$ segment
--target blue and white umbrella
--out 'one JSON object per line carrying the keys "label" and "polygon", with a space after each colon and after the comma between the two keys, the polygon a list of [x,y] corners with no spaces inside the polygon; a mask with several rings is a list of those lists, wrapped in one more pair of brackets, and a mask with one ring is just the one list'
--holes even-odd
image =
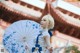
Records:
{"label": "blue and white umbrella", "polygon": [[18,21],[9,26],[5,31],[3,38],[3,43],[5,47],[9,52],[10,53],[27,53],[27,51],[26,47],[28,47],[30,49],[35,45],[34,41],[38,35],[39,33],[40,35],[40,32],[42,29],[40,25],[40,24],[37,23],[33,21],[29,20],[20,20],[22,21]]}

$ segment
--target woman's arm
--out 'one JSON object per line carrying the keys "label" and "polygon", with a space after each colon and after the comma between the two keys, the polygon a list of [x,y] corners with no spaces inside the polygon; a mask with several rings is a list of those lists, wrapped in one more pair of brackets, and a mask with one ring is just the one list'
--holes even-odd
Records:
{"label": "woman's arm", "polygon": [[51,47],[50,40],[50,36],[44,36],[44,39],[47,45],[47,49],[50,49]]}

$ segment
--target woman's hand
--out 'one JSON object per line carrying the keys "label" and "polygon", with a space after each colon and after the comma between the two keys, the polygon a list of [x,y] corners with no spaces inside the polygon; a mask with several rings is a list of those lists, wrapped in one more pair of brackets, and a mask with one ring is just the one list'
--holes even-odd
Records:
{"label": "woman's hand", "polygon": [[52,47],[49,49],[50,53],[54,52],[53,51],[53,48]]}

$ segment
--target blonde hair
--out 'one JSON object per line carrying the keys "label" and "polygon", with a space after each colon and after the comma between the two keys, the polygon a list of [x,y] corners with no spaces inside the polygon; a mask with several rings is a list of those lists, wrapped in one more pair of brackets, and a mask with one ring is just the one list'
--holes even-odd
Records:
{"label": "blonde hair", "polygon": [[49,23],[48,29],[53,29],[54,25],[54,21],[53,17],[49,14],[46,15],[42,17],[44,18],[41,19],[46,19]]}

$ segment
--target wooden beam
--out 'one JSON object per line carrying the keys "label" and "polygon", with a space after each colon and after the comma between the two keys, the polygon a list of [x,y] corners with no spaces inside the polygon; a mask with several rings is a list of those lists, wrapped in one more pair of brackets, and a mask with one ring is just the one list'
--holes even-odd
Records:
{"label": "wooden beam", "polygon": [[44,9],[46,5],[46,2],[38,0],[20,0],[24,2],[32,5],[38,7],[42,9]]}
{"label": "wooden beam", "polygon": [[75,14],[80,15],[80,11],[79,13],[80,9],[80,8],[76,6],[69,3],[62,0],[57,0],[51,4],[56,8],[61,8],[67,10],[65,11],[69,11]]}

